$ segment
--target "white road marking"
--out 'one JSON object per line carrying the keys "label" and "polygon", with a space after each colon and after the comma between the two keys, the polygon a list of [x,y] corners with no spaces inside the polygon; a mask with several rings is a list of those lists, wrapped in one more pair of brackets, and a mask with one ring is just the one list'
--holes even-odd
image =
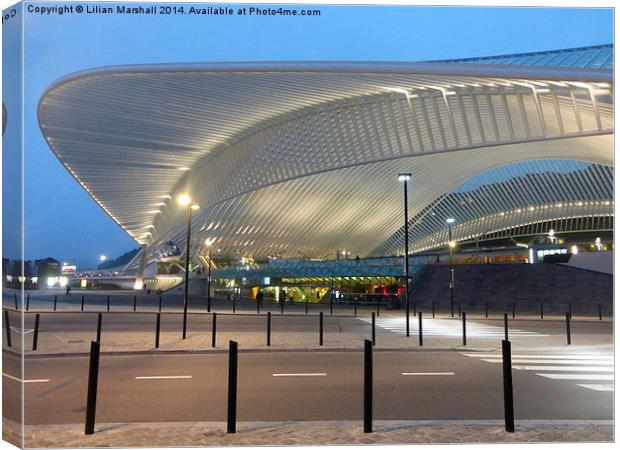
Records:
{"label": "white road marking", "polygon": [[613,375],[605,375],[569,374],[556,374],[540,373],[535,374],[537,375],[551,379],[564,380],[585,380],[608,381],[613,381],[614,377]]}
{"label": "white road marking", "polygon": [[613,373],[613,366],[605,367],[595,367],[573,366],[533,366],[529,366],[513,365],[513,369],[519,370],[540,371],[555,371],[578,372],[608,372]]}
{"label": "white road marking", "polygon": [[589,389],[597,391],[614,391],[614,387],[613,385],[593,384],[577,384],[577,386],[583,387]]}
{"label": "white road marking", "polygon": [[[561,365],[565,364],[582,365],[594,365],[609,366],[613,366],[613,361],[602,361],[596,360],[592,361],[578,360],[569,360],[537,359],[518,359],[512,358],[512,363],[527,364],[557,364]],[[503,359],[480,359],[483,361],[493,363],[501,363]]]}
{"label": "white road marking", "polygon": [[324,373],[275,373],[271,376],[278,377],[308,377],[321,376],[325,376],[328,374]]}
{"label": "white road marking", "polygon": [[455,375],[455,373],[453,372],[435,372],[415,373],[409,373],[405,372],[401,374],[404,376],[448,376]]}
{"label": "white road marking", "polygon": [[26,380],[22,380],[20,379],[4,373],[2,375],[10,379],[18,382],[29,383],[41,383],[48,382],[51,380],[49,379],[40,379]]}
{"label": "white road marking", "polygon": [[[562,355],[554,354],[550,355],[538,354],[534,355],[530,354],[512,354],[512,359],[520,358],[543,359],[569,359],[592,360],[613,360],[614,356],[600,355],[590,355],[570,354]],[[471,357],[486,358],[501,358],[501,353],[462,353],[463,355]]]}
{"label": "white road marking", "polygon": [[190,379],[193,377],[189,375],[184,375],[182,376],[138,376],[134,378],[137,380],[145,380],[164,379]]}

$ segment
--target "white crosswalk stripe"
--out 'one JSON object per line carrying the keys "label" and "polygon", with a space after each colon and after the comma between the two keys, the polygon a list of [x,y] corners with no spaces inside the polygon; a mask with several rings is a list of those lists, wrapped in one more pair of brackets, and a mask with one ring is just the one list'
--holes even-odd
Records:
{"label": "white crosswalk stripe", "polygon": [[[600,392],[614,391],[613,383],[605,384],[591,384],[586,381],[614,381],[614,355],[573,354],[539,354],[535,355],[515,353],[511,358],[514,370],[532,371],[538,376],[553,380],[576,381],[576,386]],[[468,353],[463,352],[462,355],[478,359],[485,362],[497,364],[502,364],[502,353],[492,352]]]}
{"label": "white crosswalk stripe", "polygon": [[[423,320],[422,329],[424,337],[438,337],[453,338],[462,336],[462,322],[458,319],[436,319],[428,318]],[[503,327],[495,326],[468,321],[466,325],[467,338],[485,338],[504,339],[504,331]],[[376,326],[401,335],[406,335],[406,319],[403,317],[378,317],[376,320]],[[548,335],[511,328],[509,331],[511,337],[544,337]],[[416,316],[412,315],[410,319],[410,335],[418,335],[418,320]],[[371,323],[371,319],[367,318],[359,318],[367,323]]]}

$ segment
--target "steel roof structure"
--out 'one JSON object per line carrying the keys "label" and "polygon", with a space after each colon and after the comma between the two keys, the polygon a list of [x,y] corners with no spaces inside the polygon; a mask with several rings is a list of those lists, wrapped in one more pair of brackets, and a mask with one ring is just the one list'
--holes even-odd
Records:
{"label": "steel roof structure", "polygon": [[75,74],[55,82],[40,99],[39,122],[43,135],[60,161],[90,195],[125,230],[157,258],[157,246],[172,241],[184,248],[186,213],[173,199],[186,192],[201,206],[192,223],[192,247],[201,248],[208,237],[224,256],[324,257],[341,248],[363,255],[390,255],[402,250],[402,188],[396,174],[411,171],[409,203],[412,252],[446,245],[445,215],[457,216],[453,238],[463,240],[535,222],[572,217],[613,215],[613,71],[612,45],[531,54],[424,63],[360,62],[269,62],[182,64],[110,67]]}

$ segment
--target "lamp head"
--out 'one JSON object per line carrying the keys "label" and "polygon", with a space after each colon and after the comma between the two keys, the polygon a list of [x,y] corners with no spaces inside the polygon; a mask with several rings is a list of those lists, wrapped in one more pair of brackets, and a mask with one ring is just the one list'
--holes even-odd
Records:
{"label": "lamp head", "polygon": [[398,176],[398,180],[402,182],[403,181],[409,181],[411,178],[411,173],[399,173]]}
{"label": "lamp head", "polygon": [[446,221],[447,223],[451,225],[452,224],[456,222],[456,220],[454,218],[450,217],[451,218],[447,218]]}
{"label": "lamp head", "polygon": [[186,206],[190,205],[191,201],[192,201],[188,194],[180,194],[177,198],[177,203],[182,206]]}

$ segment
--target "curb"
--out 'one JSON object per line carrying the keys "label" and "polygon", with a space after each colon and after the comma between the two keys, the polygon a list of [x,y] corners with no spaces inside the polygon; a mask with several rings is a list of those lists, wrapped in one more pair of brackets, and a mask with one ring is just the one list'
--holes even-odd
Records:
{"label": "curb", "polygon": [[[168,355],[189,355],[212,354],[227,354],[229,349],[219,348],[214,349],[166,349],[162,350],[158,349],[136,350],[115,350],[101,351],[100,355],[113,356]],[[351,353],[349,352],[358,353],[363,352],[365,348],[355,348],[333,347],[330,348],[239,348],[239,353],[336,353],[340,352]],[[432,348],[426,347],[420,348],[416,347],[410,348],[395,348],[391,347],[381,348],[374,347],[373,352],[483,352],[493,351],[493,348],[471,347],[436,347]],[[90,355],[89,351],[67,352],[53,352],[21,353],[13,349],[3,348],[4,351],[17,356],[23,356],[29,359],[60,357],[85,357]]]}

